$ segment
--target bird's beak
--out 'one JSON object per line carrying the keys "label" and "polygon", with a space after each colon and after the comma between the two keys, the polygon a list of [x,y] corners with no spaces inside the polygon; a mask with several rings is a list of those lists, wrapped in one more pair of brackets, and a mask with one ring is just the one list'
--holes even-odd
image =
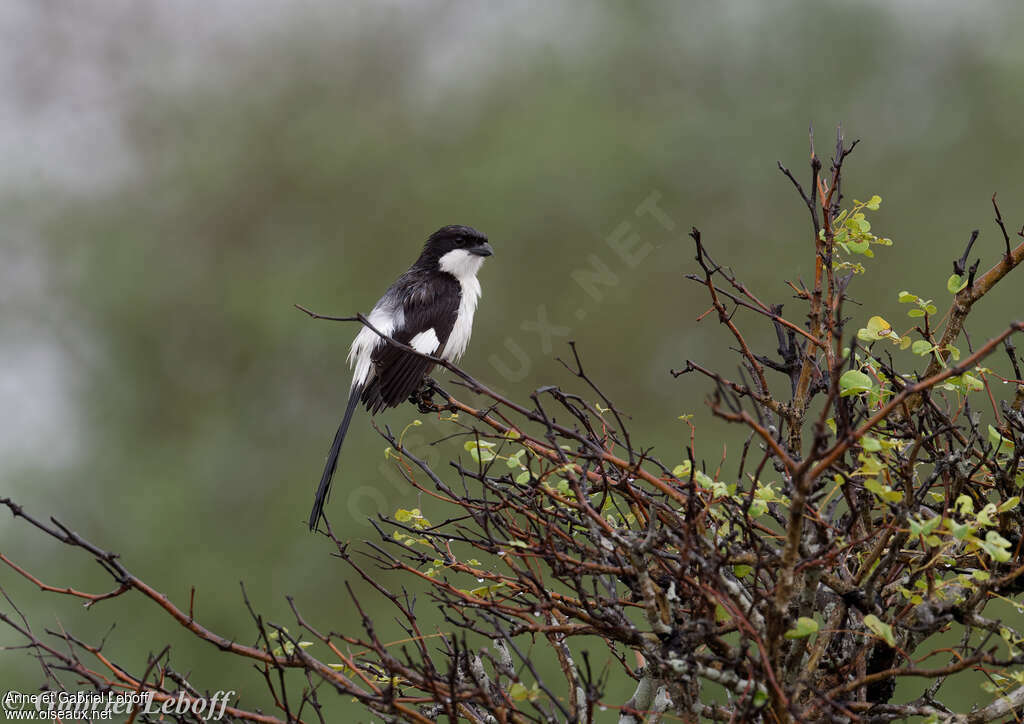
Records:
{"label": "bird's beak", "polygon": [[487,257],[493,255],[493,249],[489,243],[485,242],[481,245],[473,248],[469,250],[472,254],[483,257]]}

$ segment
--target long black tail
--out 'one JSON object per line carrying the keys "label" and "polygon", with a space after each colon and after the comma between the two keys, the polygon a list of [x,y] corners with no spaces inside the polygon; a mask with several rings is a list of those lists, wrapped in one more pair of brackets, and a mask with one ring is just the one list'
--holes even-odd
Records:
{"label": "long black tail", "polygon": [[309,520],[310,531],[316,530],[319,521],[323,514],[323,509],[327,499],[332,478],[335,471],[341,447],[351,421],[354,412],[359,402],[363,388],[360,383],[352,386],[344,417],[335,435],[317,491]]}

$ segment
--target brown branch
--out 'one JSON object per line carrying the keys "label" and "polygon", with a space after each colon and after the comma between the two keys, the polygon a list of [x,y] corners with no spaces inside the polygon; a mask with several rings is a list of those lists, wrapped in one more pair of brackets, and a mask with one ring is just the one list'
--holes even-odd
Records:
{"label": "brown branch", "polygon": [[[963,329],[964,324],[974,304],[995,287],[1004,277],[1024,260],[1024,241],[1014,248],[1005,255],[993,266],[980,277],[956,294],[949,310],[947,324],[930,363],[925,372],[925,378],[937,375],[949,358],[948,346],[953,344]],[[913,412],[922,402],[921,395],[916,395],[907,401],[908,409]]]}
{"label": "brown branch", "polygon": [[0,561],[2,561],[22,576],[37,586],[43,591],[58,593],[86,599],[85,607],[87,608],[100,601],[118,596],[129,590],[130,586],[123,584],[111,591],[103,594],[92,594],[75,590],[69,587],[59,587],[47,585],[24,569],[13,562],[4,554],[0,552]]}
{"label": "brown branch", "polygon": [[1014,322],[1002,333],[991,339],[974,353],[955,366],[947,368],[918,382],[907,385],[856,430],[838,442],[824,454],[811,471],[810,476],[815,479],[825,472],[850,446],[857,442],[883,420],[887,419],[892,412],[905,404],[909,406],[912,398],[953,376],[957,376],[969,370],[992,352],[997,345],[1014,333],[1024,331],[1024,322]]}
{"label": "brown branch", "polygon": [[704,284],[708,290],[712,303],[717,311],[721,323],[727,327],[741,348],[742,353],[755,377],[761,396],[765,397],[769,396],[769,388],[764,375],[763,367],[760,362],[750,349],[743,335],[732,321],[730,316],[724,305],[718,297],[718,291],[713,280],[714,268],[708,265],[702,243],[700,231],[695,227],[691,229],[690,235],[696,245],[697,260],[704,271],[705,277]]}

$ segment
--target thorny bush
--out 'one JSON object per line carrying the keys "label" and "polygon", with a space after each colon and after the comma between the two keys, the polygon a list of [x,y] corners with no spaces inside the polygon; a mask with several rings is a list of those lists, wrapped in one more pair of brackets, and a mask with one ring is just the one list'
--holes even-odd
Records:
{"label": "thorny bush", "polygon": [[[662,463],[630,437],[622,407],[607,399],[572,347],[573,390],[544,386],[520,404],[449,364],[435,360],[483,404],[473,406],[432,384],[419,403],[453,434],[462,434],[470,458],[437,470],[404,446],[403,437],[384,430],[389,456],[413,488],[442,502],[448,518],[435,525],[414,508],[377,522],[378,540],[352,546],[328,531],[335,552],[376,592],[374,601],[351,599],[362,628],[335,633],[303,617],[294,601],[294,630],[264,620],[245,599],[255,628],[254,644],[237,644],[238,631],[215,633],[127,569],[118,559],[55,521],[43,524],[9,499],[1,502],[41,532],[91,555],[115,581],[110,593],[93,594],[47,584],[3,555],[6,565],[47,590],[93,602],[134,591],[148,598],[196,636],[255,663],[277,709],[276,716],[232,705],[227,715],[245,721],[324,721],[321,701],[329,690],[353,698],[385,721],[551,722],[639,721],[891,721],[917,715],[931,722],[980,722],[1012,717],[1024,708],[1024,631],[1009,615],[1024,610],[1023,508],[1024,376],[1012,339],[1024,324],[1012,321],[1000,335],[973,347],[965,325],[975,304],[1024,259],[1024,243],[1010,234],[992,197],[1001,242],[998,262],[982,274],[970,255],[976,231],[947,281],[949,303],[903,290],[893,297],[908,313],[899,323],[867,307],[847,311],[847,291],[891,240],[876,236],[868,219],[882,199],[844,203],[841,170],[853,148],[839,136],[827,170],[812,150],[808,185],[779,164],[807,208],[812,284],[787,283],[806,316],[785,316],[714,259],[697,229],[691,235],[697,263],[690,279],[706,288],[711,312],[730,333],[741,364],[740,376],[726,376],[692,359],[673,372],[709,378],[711,413],[746,429],[746,442],[737,456],[711,471],[694,457]],[[82,681],[95,688],[152,691],[157,702],[202,694],[170,665],[166,650],[130,672],[66,630],[39,635],[14,608],[0,618],[23,636],[51,689]],[[986,683],[973,712],[954,713],[942,701],[947,679],[983,671]],[[740,323],[773,326],[779,347],[767,355],[750,347]],[[402,642],[383,641],[374,620],[384,617],[383,601],[406,629]],[[445,623],[423,625],[413,590],[438,607]],[[611,679],[635,681],[628,701],[611,701],[605,696]],[[381,584],[377,570],[397,571],[406,582],[399,593]],[[893,697],[900,679],[909,679],[908,696]]]}

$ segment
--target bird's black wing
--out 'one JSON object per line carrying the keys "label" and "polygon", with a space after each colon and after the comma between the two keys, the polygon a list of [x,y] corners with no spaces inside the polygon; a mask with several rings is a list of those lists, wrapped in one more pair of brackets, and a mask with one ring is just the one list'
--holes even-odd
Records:
{"label": "bird's black wing", "polygon": [[[440,354],[455,324],[461,297],[461,287],[455,278],[447,274],[434,274],[427,276],[409,279],[396,290],[402,300],[403,324],[391,334],[395,340],[408,346],[417,335],[433,330],[438,340],[438,346],[427,353],[434,355]],[[418,389],[423,379],[434,366],[430,361],[407,352],[387,342],[372,353],[372,373],[362,393],[362,400],[368,410],[374,414],[385,408],[399,405]]]}

